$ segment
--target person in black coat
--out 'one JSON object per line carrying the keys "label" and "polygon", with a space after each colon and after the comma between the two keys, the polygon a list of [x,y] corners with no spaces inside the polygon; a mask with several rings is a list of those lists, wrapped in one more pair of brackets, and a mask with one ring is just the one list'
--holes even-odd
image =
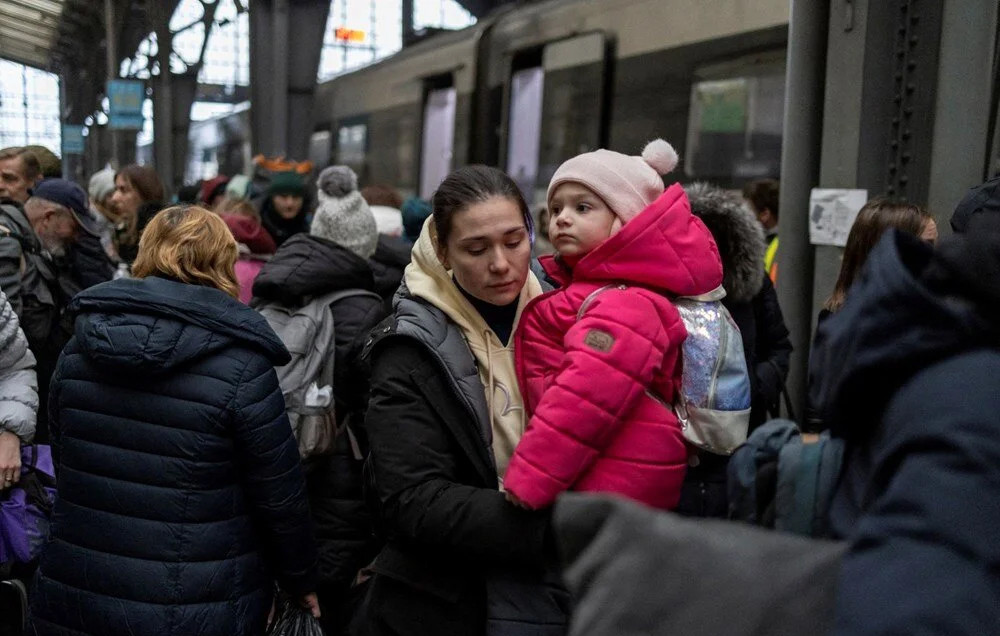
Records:
{"label": "person in black coat", "polygon": [[386,543],[371,567],[374,574],[353,633],[368,636],[395,635],[475,636],[493,634],[544,636],[565,633],[565,600],[558,586],[545,584],[546,559],[550,556],[548,511],[526,511],[507,501],[500,488],[503,469],[523,428],[523,409],[508,344],[521,306],[542,290],[529,270],[530,248],[526,207],[515,183],[497,169],[475,166],[458,170],[443,181],[434,198],[435,211],[418,240],[392,315],[375,330],[366,350],[372,366],[372,392],[365,423],[371,448],[366,470],[366,486]]}
{"label": "person in black coat", "polygon": [[[788,371],[792,348],[774,287],[762,266],[765,246],[763,230],[754,215],[737,195],[704,183],[694,183],[686,188],[692,211],[707,227],[715,239],[723,264],[725,297],[722,301],[740,330],[751,386],[750,432],[777,413]],[[726,476],[728,457],[699,452],[697,465],[689,468],[678,511],[689,515],[719,517],[727,517]]]}
{"label": "person in black coat", "polygon": [[352,613],[350,588],[359,571],[370,562],[379,547],[362,494],[363,436],[361,426],[369,392],[367,375],[357,363],[369,331],[385,317],[369,263],[377,238],[374,218],[358,192],[355,174],[347,167],[335,166],[326,168],[318,177],[319,203],[309,233],[292,235],[263,267],[254,282],[252,307],[271,302],[297,308],[316,296],[350,290],[366,291],[370,294],[345,297],[331,305],[335,328],[335,351],[333,391],[338,425],[348,424],[358,446],[353,446],[349,435],[339,434],[332,455],[309,459],[307,466],[307,486],[319,551],[319,596],[323,613],[322,624],[328,636],[342,633]]}
{"label": "person in black coat", "polygon": [[404,238],[379,234],[376,251],[369,261],[375,280],[376,291],[383,298],[386,314],[391,311],[393,298],[402,281],[406,266],[410,263],[412,244]]}
{"label": "person in black coat", "polygon": [[989,214],[970,221],[967,234],[944,238],[937,249],[899,229],[886,232],[848,293],[845,304],[819,328],[810,367],[815,379],[810,394],[833,434],[846,440],[845,463],[829,515],[833,532],[851,543],[841,569],[834,635],[918,633],[933,625],[936,633],[963,635],[994,633],[1000,622],[1000,585],[995,574],[1000,564],[1000,429],[1000,395],[995,384],[1000,370],[1000,237]]}
{"label": "person in black coat", "polygon": [[307,198],[307,191],[302,177],[295,172],[280,172],[273,175],[265,195],[259,205],[261,220],[263,225],[279,247],[293,235],[309,232],[311,218],[310,213],[310,203]]}
{"label": "person in black coat", "polygon": [[134,271],[138,278],[106,282],[76,296],[69,308],[76,315],[75,334],[60,357],[50,394],[50,421],[59,488],[50,539],[41,559],[32,605],[32,633],[40,636],[189,635],[248,636],[262,633],[272,600],[274,583],[318,612],[315,594],[315,549],[296,444],[289,425],[273,365],[288,362],[289,354],[261,316],[237,301],[238,286],[232,271],[238,247],[222,220],[204,209],[176,207],[166,210],[152,220],[142,239]]}

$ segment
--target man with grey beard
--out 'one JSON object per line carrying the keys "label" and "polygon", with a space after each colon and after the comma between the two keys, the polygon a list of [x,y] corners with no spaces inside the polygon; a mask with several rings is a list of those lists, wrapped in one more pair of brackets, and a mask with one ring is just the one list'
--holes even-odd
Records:
{"label": "man with grey beard", "polygon": [[31,350],[36,355],[40,403],[36,441],[43,443],[47,442],[48,430],[46,413],[48,385],[59,354],[72,334],[72,320],[65,310],[70,300],[80,289],[65,257],[81,233],[94,234],[88,223],[86,194],[79,185],[66,180],[53,178],[41,181],[34,188],[21,211],[17,206],[6,204],[0,208],[0,284],[19,316]]}

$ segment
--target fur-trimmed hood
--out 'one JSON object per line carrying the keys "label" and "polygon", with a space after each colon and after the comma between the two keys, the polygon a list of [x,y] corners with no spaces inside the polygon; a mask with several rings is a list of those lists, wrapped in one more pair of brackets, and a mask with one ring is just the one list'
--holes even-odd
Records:
{"label": "fur-trimmed hood", "polygon": [[729,298],[736,302],[749,302],[761,289],[765,275],[764,260],[766,246],[763,229],[753,214],[744,204],[739,196],[708,183],[698,182],[685,186],[693,214],[700,218],[714,236],[723,264],[723,285]]}

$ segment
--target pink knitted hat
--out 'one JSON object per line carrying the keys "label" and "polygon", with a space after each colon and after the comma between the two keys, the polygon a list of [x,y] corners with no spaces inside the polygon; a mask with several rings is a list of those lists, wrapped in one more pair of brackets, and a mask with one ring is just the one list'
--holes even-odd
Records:
{"label": "pink knitted hat", "polygon": [[554,174],[547,191],[547,201],[551,201],[555,188],[566,182],[575,182],[585,186],[601,197],[623,224],[627,223],[655,201],[664,191],[664,184],[661,176],[671,172],[677,164],[678,156],[674,148],[667,142],[661,139],[656,139],[645,146],[641,156],[631,156],[603,149],[579,155],[563,163]]}

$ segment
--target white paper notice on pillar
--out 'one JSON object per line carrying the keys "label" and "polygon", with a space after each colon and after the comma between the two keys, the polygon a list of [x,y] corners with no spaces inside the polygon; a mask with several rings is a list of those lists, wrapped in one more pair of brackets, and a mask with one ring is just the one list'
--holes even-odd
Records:
{"label": "white paper notice on pillar", "polygon": [[845,246],[849,232],[859,212],[868,200],[868,190],[850,189],[823,189],[815,188],[811,191],[809,211],[810,242],[815,245]]}

